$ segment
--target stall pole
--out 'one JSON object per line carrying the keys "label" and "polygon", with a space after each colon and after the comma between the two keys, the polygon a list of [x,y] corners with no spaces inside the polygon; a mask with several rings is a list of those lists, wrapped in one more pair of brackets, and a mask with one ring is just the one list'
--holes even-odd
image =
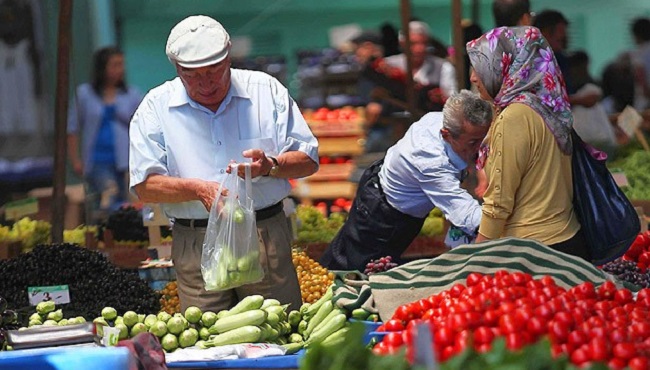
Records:
{"label": "stall pole", "polygon": [[55,105],[55,142],[54,167],[51,238],[53,243],[62,243],[64,223],[66,174],[66,137],[69,79],[69,67],[71,36],[71,26],[72,0],[60,0],[57,45],[57,71]]}
{"label": "stall pole", "polygon": [[466,80],[467,78],[465,68],[465,49],[462,26],[461,24],[462,16],[462,0],[451,0],[452,18],[453,43],[455,52],[455,68],[458,86],[460,90],[466,86]]}
{"label": "stall pole", "polygon": [[406,59],[406,96],[409,113],[415,118],[420,119],[416,112],[417,108],[415,89],[413,77],[413,72],[411,48],[409,23],[411,19],[411,9],[410,0],[400,0],[401,25],[402,33],[404,40],[404,52]]}

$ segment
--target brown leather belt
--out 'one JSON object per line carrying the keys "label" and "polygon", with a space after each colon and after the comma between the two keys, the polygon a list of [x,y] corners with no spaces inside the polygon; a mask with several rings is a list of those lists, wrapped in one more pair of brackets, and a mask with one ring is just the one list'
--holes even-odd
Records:
{"label": "brown leather belt", "polygon": [[[273,205],[260,210],[255,211],[256,217],[256,221],[262,221],[270,218],[275,216],[283,210],[283,205],[282,201]],[[197,228],[207,227],[208,219],[181,219],[177,218],[174,222],[186,227]]]}

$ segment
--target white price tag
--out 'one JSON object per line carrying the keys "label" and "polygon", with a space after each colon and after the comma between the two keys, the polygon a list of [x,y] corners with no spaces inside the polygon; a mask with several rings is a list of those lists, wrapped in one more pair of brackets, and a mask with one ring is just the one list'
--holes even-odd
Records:
{"label": "white price tag", "polygon": [[632,138],[642,122],[643,122],[643,118],[632,106],[627,106],[619,115],[617,121],[618,126],[621,128],[628,137]]}
{"label": "white price tag", "polygon": [[28,287],[28,293],[29,303],[34,306],[41,302],[49,301],[53,301],[57,304],[63,304],[70,303],[70,298],[69,289],[68,285],[60,285],[58,286],[32,287]]}

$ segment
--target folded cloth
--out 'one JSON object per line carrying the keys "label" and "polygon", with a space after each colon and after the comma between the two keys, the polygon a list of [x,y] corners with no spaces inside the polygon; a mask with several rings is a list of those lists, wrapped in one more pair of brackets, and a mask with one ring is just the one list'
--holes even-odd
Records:
{"label": "folded cloth", "polygon": [[335,277],[333,284],[333,296],[332,298],[333,304],[340,308],[343,308],[349,311],[359,308],[363,308],[367,311],[373,313],[377,313],[374,302],[371,290],[367,276],[357,271],[334,271]]}
{"label": "folded cloth", "polygon": [[129,366],[129,370],[167,370],[165,359],[165,354],[161,345],[157,337],[150,333],[141,333],[130,339],[118,341],[117,346],[122,346],[128,348],[136,361]]}
{"label": "folded cloth", "polygon": [[371,275],[369,278],[373,301],[381,319],[385,321],[391,318],[395,310],[400,306],[447,290],[457,283],[464,283],[467,276],[471,273],[493,274],[501,269],[512,272],[519,271],[530,274],[536,279],[546,275],[552,276],[557,285],[567,289],[586,281],[599,285],[607,280],[607,275],[583,259],[554,250],[547,246],[532,240],[513,238],[505,238],[478,244],[461,245],[432,259],[417,260],[394,268],[386,272]]}

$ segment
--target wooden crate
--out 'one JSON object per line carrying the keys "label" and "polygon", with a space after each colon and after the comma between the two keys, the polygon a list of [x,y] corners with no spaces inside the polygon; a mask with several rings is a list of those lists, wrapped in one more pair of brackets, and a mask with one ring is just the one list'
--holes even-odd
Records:
{"label": "wooden crate", "polygon": [[363,145],[364,143],[364,139],[358,136],[348,136],[344,137],[318,137],[319,145],[319,156],[329,156],[344,155],[357,156],[363,154],[364,150]]}
{"label": "wooden crate", "polygon": [[4,260],[14,258],[18,256],[21,252],[22,244],[20,241],[14,241],[8,242],[4,241],[0,243],[0,260]]}
{"label": "wooden crate", "polygon": [[304,179],[296,182],[296,184],[291,194],[301,199],[302,204],[311,205],[314,199],[329,199],[344,198],[349,199],[354,198],[356,191],[357,184],[349,181],[337,181],[311,182]]}
{"label": "wooden crate", "polygon": [[314,174],[306,178],[309,181],[347,181],[350,177],[355,168],[355,163],[341,163],[339,164],[321,164],[318,171]]}

